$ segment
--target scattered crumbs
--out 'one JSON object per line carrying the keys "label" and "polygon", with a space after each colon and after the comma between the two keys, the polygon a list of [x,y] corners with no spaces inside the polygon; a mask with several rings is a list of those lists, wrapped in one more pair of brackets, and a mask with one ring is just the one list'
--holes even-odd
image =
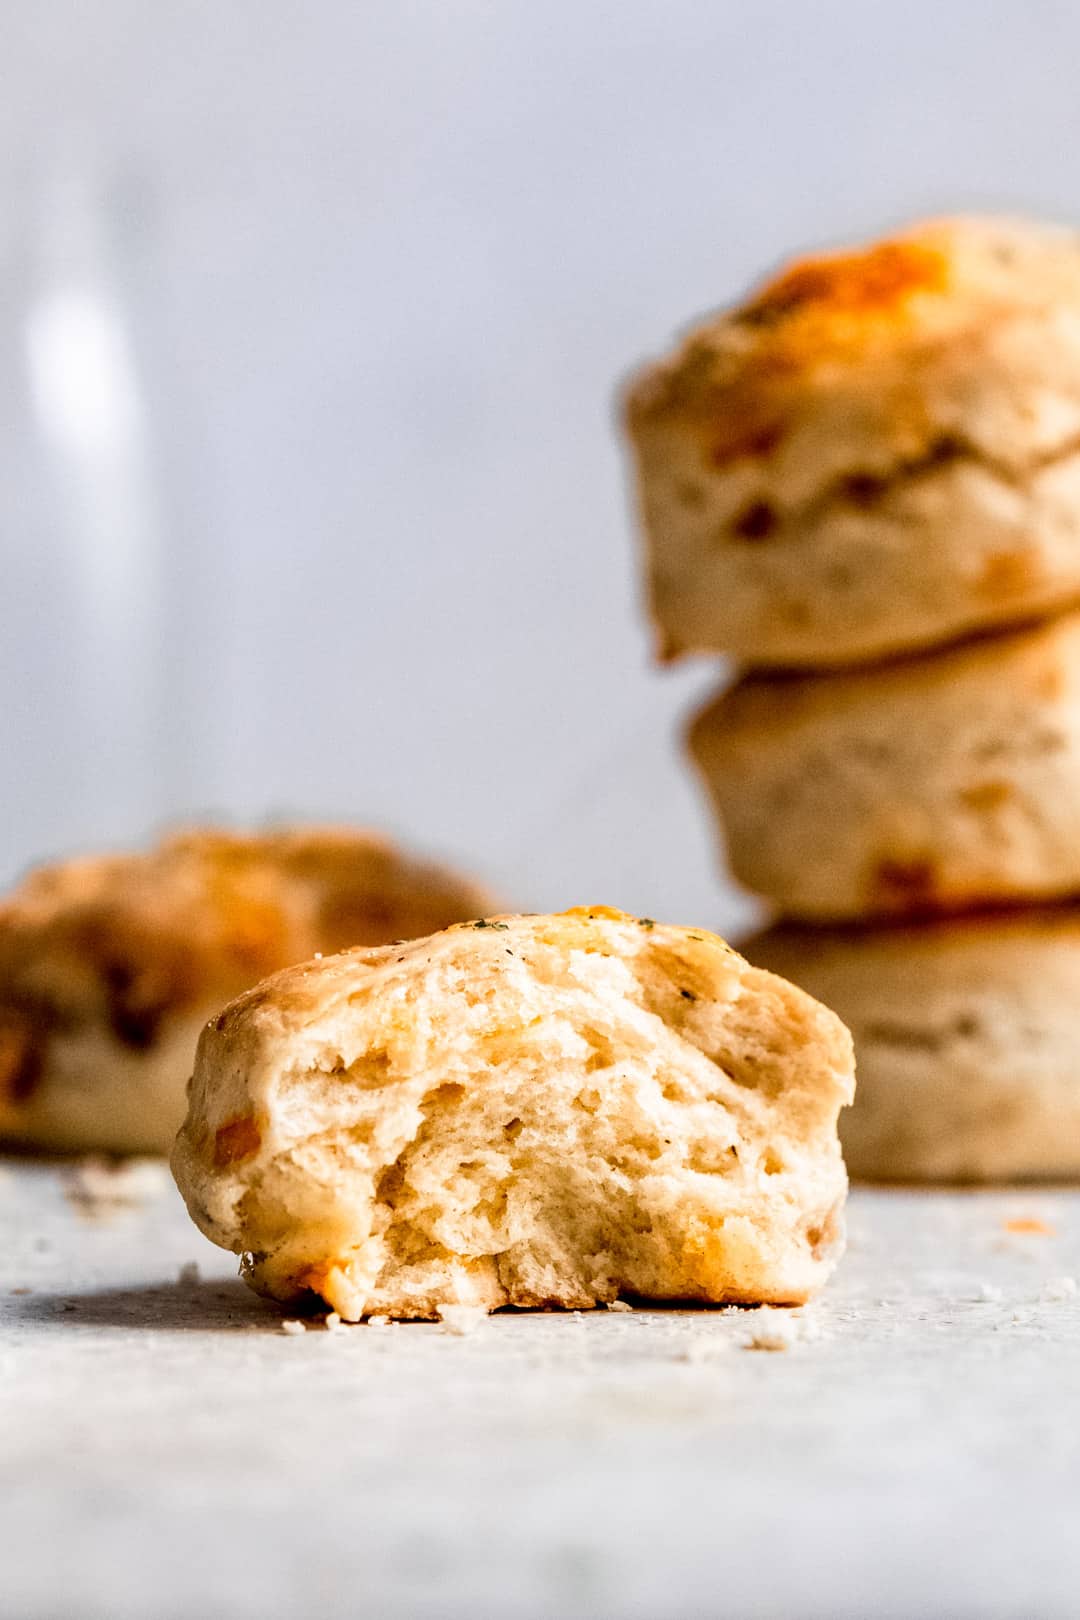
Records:
{"label": "scattered crumbs", "polygon": [[169,1180],[166,1166],[162,1161],[147,1159],[133,1159],[119,1162],[92,1156],[82,1160],[64,1173],[64,1192],[67,1200],[82,1214],[90,1218],[105,1216],[120,1209],[138,1206],[147,1199],[160,1194]]}
{"label": "scattered crumbs", "polygon": [[298,1319],[284,1319],[281,1324],[281,1332],[288,1336],[297,1336],[306,1333],[306,1324],[302,1321]]}
{"label": "scattered crumbs", "polygon": [[1006,1219],[1003,1223],[1004,1231],[1015,1234],[1040,1235],[1054,1235],[1054,1228],[1040,1218],[1027,1216]]}
{"label": "scattered crumbs", "polygon": [[818,1321],[800,1311],[781,1307],[761,1306],[751,1313],[753,1318],[748,1331],[736,1341],[743,1349],[769,1351],[786,1351],[801,1343],[811,1342],[822,1336]]}
{"label": "scattered crumbs", "polygon": [[500,921],[481,918],[472,923],[472,927],[477,930],[484,929],[488,929],[502,931],[508,931],[508,924]]}
{"label": "scattered crumbs", "polygon": [[698,999],[696,994],[692,991],[686,988],[681,988],[680,993],[681,997],[692,1002]]}
{"label": "scattered crumbs", "polygon": [[366,1320],[367,1326],[375,1328],[386,1328],[393,1325],[390,1317],[386,1315],[371,1315]]}
{"label": "scattered crumbs", "polygon": [[32,1294],[32,1289],[25,1286],[19,1286],[9,1289],[10,1296],[26,1296]]}
{"label": "scattered crumbs", "polygon": [[177,1282],[179,1286],[192,1286],[198,1284],[200,1280],[200,1274],[197,1262],[190,1261],[181,1265],[178,1273]]}
{"label": "scattered crumbs", "polygon": [[445,1304],[439,1307],[439,1318],[447,1332],[457,1336],[466,1336],[476,1331],[487,1319],[488,1313],[486,1307],[467,1304]]}
{"label": "scattered crumbs", "polygon": [[630,1313],[633,1309],[632,1305],[625,1301],[620,1299],[614,1299],[608,1303],[607,1308],[610,1312],[625,1313]]}
{"label": "scattered crumbs", "polygon": [[655,926],[655,922],[653,918],[643,917],[638,920],[638,926],[646,930],[652,930]]}
{"label": "scattered crumbs", "polygon": [[983,1303],[999,1303],[1003,1300],[1004,1292],[1002,1288],[996,1285],[981,1281],[974,1290],[971,1297],[973,1301]]}
{"label": "scattered crumbs", "polygon": [[1043,1287],[1041,1294],[1041,1299],[1046,1302],[1060,1302],[1076,1297],[1078,1292],[1077,1280],[1071,1276],[1062,1276],[1049,1280]]}
{"label": "scattered crumbs", "polygon": [[335,1311],[331,1311],[326,1316],[324,1320],[324,1326],[326,1331],[331,1334],[340,1333],[345,1331],[340,1314]]}

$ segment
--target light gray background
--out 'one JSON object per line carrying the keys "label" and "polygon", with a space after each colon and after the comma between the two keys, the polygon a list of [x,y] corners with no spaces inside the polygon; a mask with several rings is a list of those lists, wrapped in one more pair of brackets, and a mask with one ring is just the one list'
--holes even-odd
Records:
{"label": "light gray background", "polygon": [[1076,216],[1080,11],[1068,4],[664,3],[320,3],[105,0],[86,6],[5,2],[0,134],[0,543],[3,547],[0,862],[5,872],[67,846],[131,839],[170,814],[213,809],[248,818],[279,810],[369,818],[472,865],[524,906],[603,901],[683,920],[730,925],[734,902],[716,875],[702,809],[673,741],[679,715],[714,676],[706,665],[665,674],[650,669],[612,401],[618,378],[695,313],[723,301],[791,249],[866,232],[923,210],[997,206]]}

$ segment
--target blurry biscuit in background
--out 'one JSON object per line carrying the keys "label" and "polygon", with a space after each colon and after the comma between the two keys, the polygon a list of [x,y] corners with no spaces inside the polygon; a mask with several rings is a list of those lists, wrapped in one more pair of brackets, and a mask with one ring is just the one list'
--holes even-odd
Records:
{"label": "blurry biscuit in background", "polygon": [[984,904],[1080,894],[1080,612],[1050,622],[871,669],[806,676],[752,676],[739,681],[706,705],[689,729],[689,749],[721,822],[734,877],[789,917],[816,920],[953,911]]}
{"label": "blurry biscuit in background", "polygon": [[791,979],[835,1009],[854,1036],[858,1081],[856,1104],[841,1117],[841,1137],[849,1170],[854,1178],[893,1181],[984,1182],[1073,1179],[1080,1175],[1080,906],[1063,906],[880,929],[821,930],[779,926],[752,939],[742,947],[751,960]]}
{"label": "blurry biscuit in background", "polygon": [[663,656],[718,651],[750,666],[827,665],[860,661],[940,643],[964,632],[1022,620],[1080,599],[1080,234],[1006,219],[956,218],[918,224],[891,239],[795,262],[737,306],[696,327],[671,357],[642,371],[629,390],[626,407],[647,546],[648,589]]}
{"label": "blurry biscuit in background", "polygon": [[468,879],[411,857],[377,834],[345,827],[300,826],[251,835],[208,829],[180,832],[148,852],[76,859],[37,869],[0,903],[0,1142],[54,1151],[168,1153],[184,1113],[185,1091],[200,1030],[224,1003],[269,973],[319,952],[413,937],[490,909],[490,896]]}

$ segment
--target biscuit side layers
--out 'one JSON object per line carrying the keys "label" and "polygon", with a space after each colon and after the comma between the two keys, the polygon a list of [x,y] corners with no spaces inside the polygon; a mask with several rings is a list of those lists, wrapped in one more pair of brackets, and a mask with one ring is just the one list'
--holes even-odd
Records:
{"label": "biscuit side layers", "polygon": [[953,911],[988,903],[1080,894],[1080,613],[1041,625],[875,668],[822,675],[745,678],[708,703],[689,727],[690,751],[723,826],[729,863],[737,879],[789,917],[822,920]]}
{"label": "biscuit side layers", "polygon": [[744,944],[749,959],[789,977],[836,1009],[853,1030],[858,1064],[858,1102],[840,1121],[845,1156],[851,1176],[871,1180],[969,1182],[1021,1180],[1075,1180],[1080,1170],[1080,907],[1059,907],[884,929],[832,931],[777,927]]}

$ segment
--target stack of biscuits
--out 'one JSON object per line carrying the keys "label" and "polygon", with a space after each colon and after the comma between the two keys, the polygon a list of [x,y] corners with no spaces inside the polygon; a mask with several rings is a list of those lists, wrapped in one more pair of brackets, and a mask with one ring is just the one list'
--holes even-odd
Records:
{"label": "stack of biscuits", "polygon": [[663,657],[712,652],[734,659],[739,674],[691,722],[689,746],[722,826],[734,876],[773,907],[780,921],[745,947],[752,960],[785,974],[837,1010],[855,1034],[860,1090],[843,1132],[849,1169],[865,1179],[972,1181],[1076,1177],[1080,1167],[1080,235],[1011,221],[962,219],[924,223],[885,242],[794,264],[736,308],[692,331],[675,354],[636,379],[627,402],[648,551],[649,590]]}

